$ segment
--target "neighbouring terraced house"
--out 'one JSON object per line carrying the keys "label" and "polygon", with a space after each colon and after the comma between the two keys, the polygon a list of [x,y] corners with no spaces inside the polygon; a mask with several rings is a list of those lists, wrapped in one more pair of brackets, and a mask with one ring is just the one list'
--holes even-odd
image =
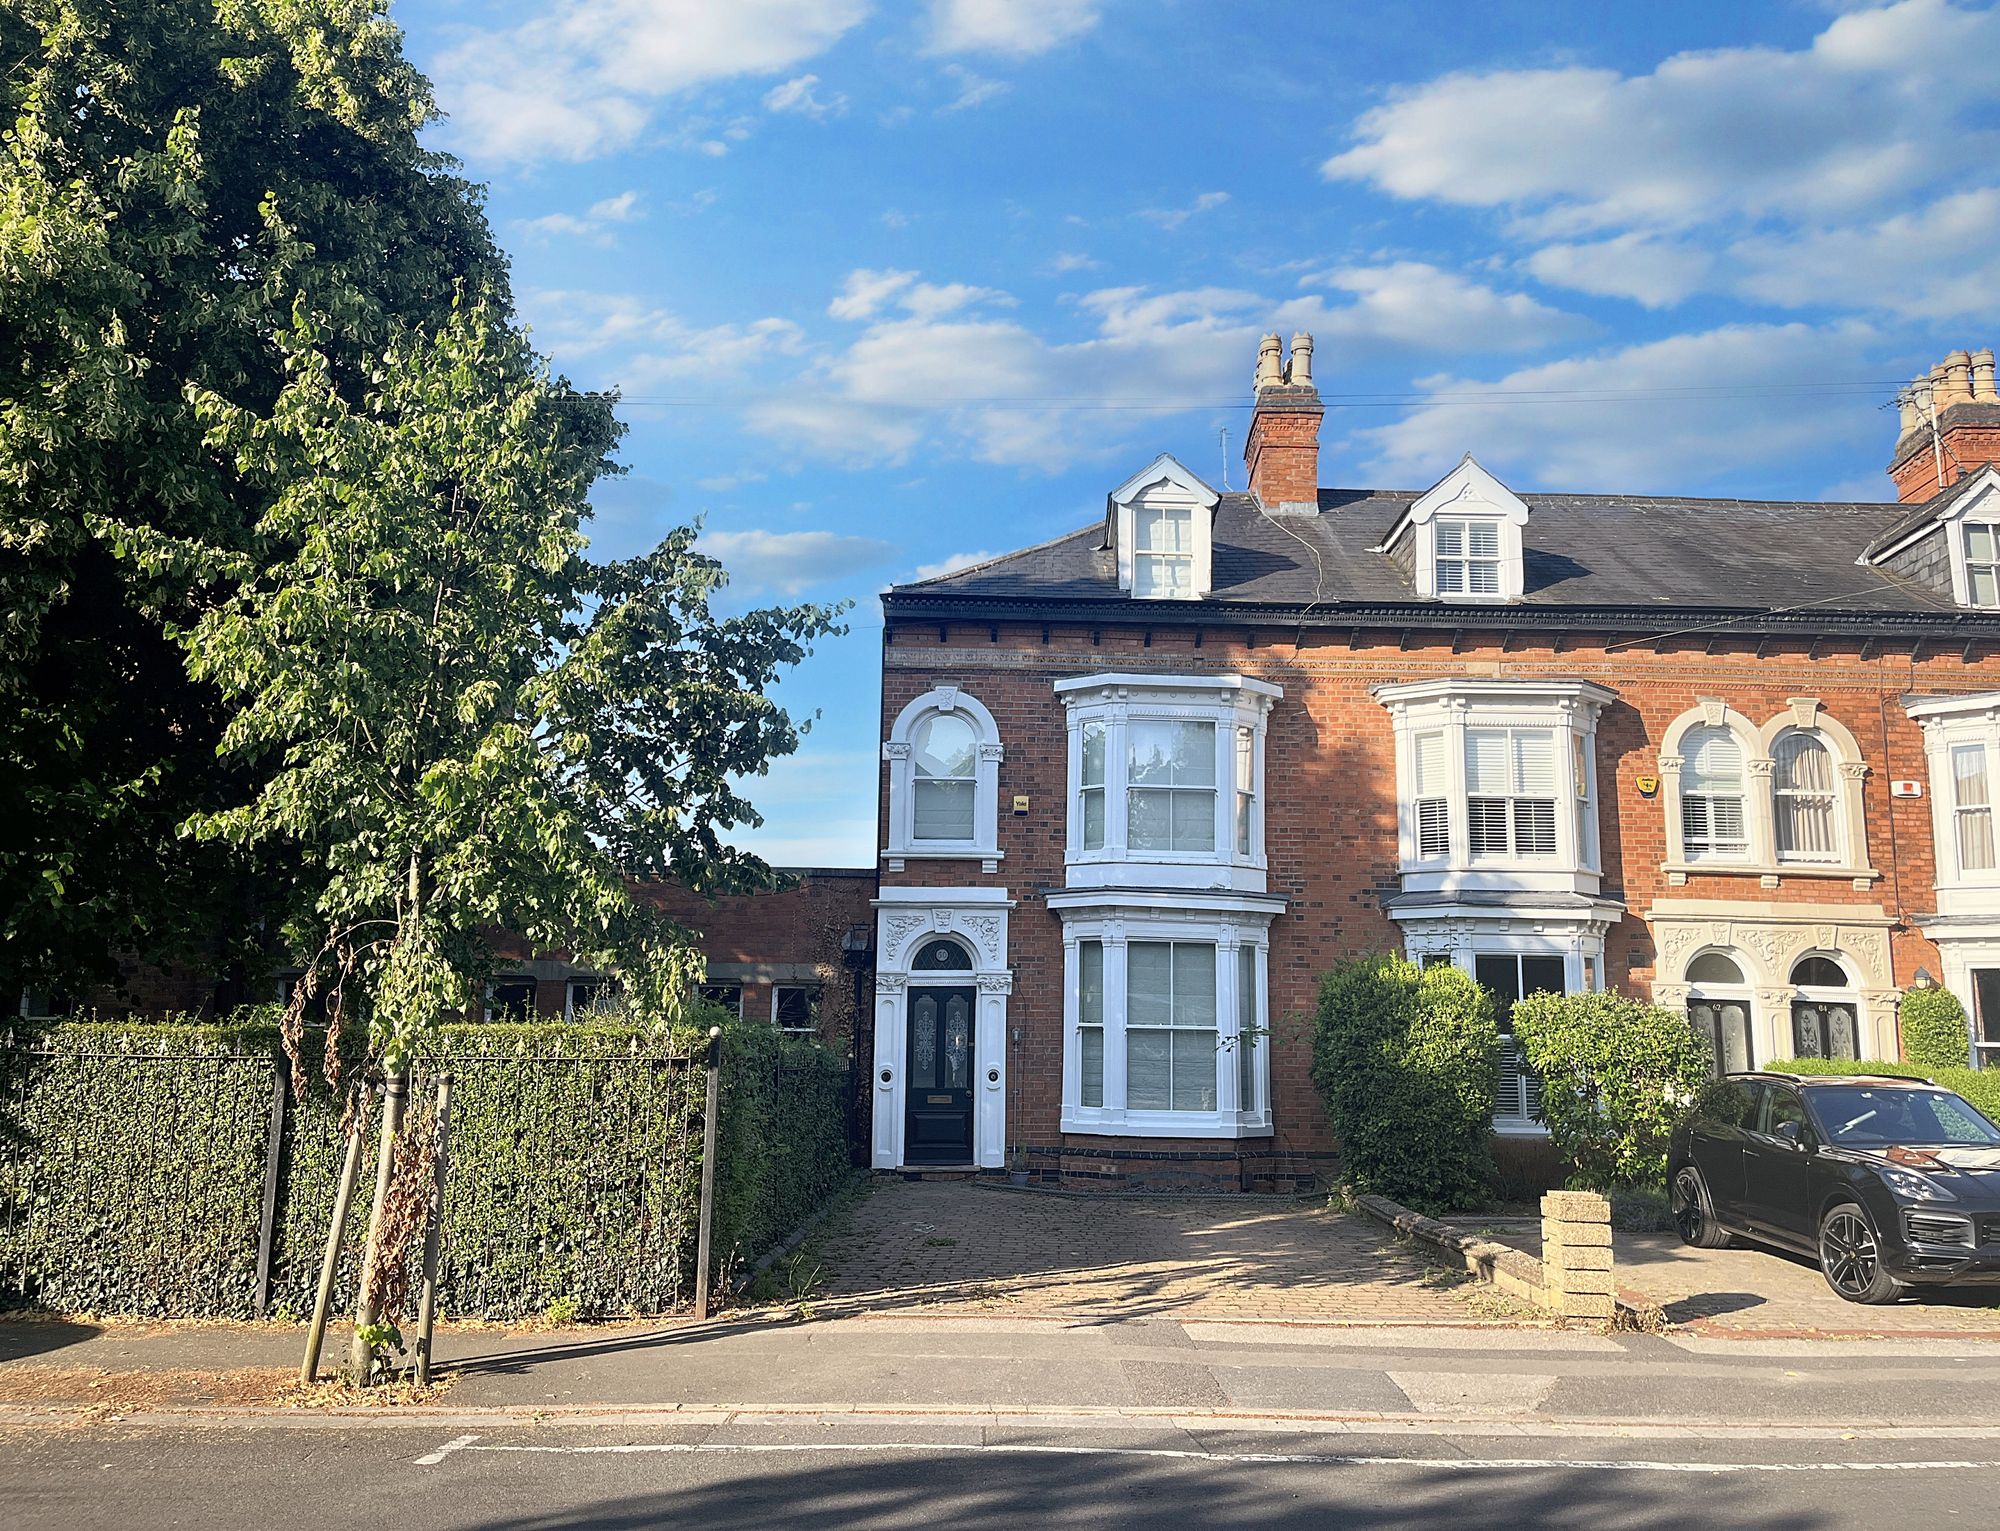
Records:
{"label": "neighbouring terraced house", "polygon": [[[1428,490],[1321,488],[1310,337],[1271,338],[1257,357],[1245,492],[1220,492],[1165,455],[1109,491],[1104,519],[1047,543],[886,593],[871,1159],[877,1167],[1010,1164],[1066,1184],[1289,1188],[1323,1174],[1334,1156],[1303,1030],[1319,974],[1347,953],[1392,948],[1466,969],[1507,1001],[1533,990],[1615,989],[1682,1008],[1731,1068],[1792,1056],[1895,1057],[1900,991],[1939,978],[1967,1003],[1976,1056],[2000,1062],[2000,869],[1992,821],[2000,729],[2000,416],[1991,351],[1955,354],[1908,395],[1890,472],[1900,503],[1789,503],[1513,491],[1469,456]],[[1493,1115],[1502,1142],[1534,1141],[1537,1085],[1508,1048]]]}

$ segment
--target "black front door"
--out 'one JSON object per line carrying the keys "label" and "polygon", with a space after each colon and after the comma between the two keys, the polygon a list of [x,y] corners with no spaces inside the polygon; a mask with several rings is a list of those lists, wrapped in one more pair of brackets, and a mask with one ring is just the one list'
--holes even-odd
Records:
{"label": "black front door", "polygon": [[911,1163],[969,1164],[972,1159],[972,1041],[975,990],[971,987],[913,987],[909,994],[905,1160]]}

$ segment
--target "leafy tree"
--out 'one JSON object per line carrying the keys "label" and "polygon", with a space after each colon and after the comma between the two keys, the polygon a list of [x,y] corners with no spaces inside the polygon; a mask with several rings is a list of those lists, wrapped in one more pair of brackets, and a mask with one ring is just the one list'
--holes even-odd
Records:
{"label": "leafy tree", "polygon": [[1911,1063],[1927,1069],[1965,1069],[1970,1061],[1970,1031],[1966,1011],[1951,991],[1939,984],[1926,988],[1914,988],[1903,995],[1900,1007],[1900,1022],[1903,1057]]}
{"label": "leafy tree", "polygon": [[[442,1018],[464,1010],[484,969],[483,934],[498,926],[619,970],[634,1008],[660,1022],[675,1017],[700,963],[685,934],[633,893],[634,879],[673,877],[696,887],[763,874],[762,863],[722,844],[721,831],[758,819],[731,783],[795,748],[799,730],[766,692],[837,614],[811,605],[719,618],[709,606],[723,573],[682,528],[640,559],[596,564],[586,554],[587,491],[606,468],[609,404],[554,384],[497,306],[469,297],[435,331],[402,333],[368,372],[368,392],[357,406],[342,393],[323,318],[302,310],[286,345],[288,382],[268,414],[199,393],[207,444],[270,501],[251,553],[133,533],[107,532],[147,574],[197,570],[223,594],[182,636],[191,669],[234,708],[220,747],[252,768],[258,785],[241,801],[190,820],[196,838],[277,852],[308,869],[319,894],[288,933],[327,990],[335,1026],[364,1015],[371,1049],[394,1082],[418,1039]],[[392,1106],[385,1128],[354,1369],[365,1378],[380,1337],[378,1263],[396,1132]]]}
{"label": "leafy tree", "polygon": [[29,981],[101,979],[118,950],[225,964],[232,933],[254,933],[253,912],[285,902],[292,869],[174,840],[183,818],[239,796],[249,782],[241,756],[216,757],[223,712],[214,687],[190,679],[164,625],[191,620],[203,597],[182,572],[118,561],[94,530],[144,529],[238,551],[249,548],[265,490],[207,444],[188,389],[266,413],[286,383],[283,337],[299,290],[334,321],[323,343],[327,385],[358,405],[366,369],[402,321],[436,325],[464,280],[504,308],[506,273],[474,190],[416,137],[435,112],[427,83],[406,61],[382,0],[0,0],[0,104],[11,127],[0,144],[0,759],[0,993]]}
{"label": "leafy tree", "polygon": [[1557,1150],[1572,1166],[1571,1187],[1591,1190],[1658,1189],[1664,1185],[1669,1135],[1680,1114],[1696,1101],[1711,1077],[1712,1061],[1706,1044],[1696,1037],[1683,1014],[1606,991],[1565,995],[1533,994],[1515,1003],[1512,1014],[1514,1035],[1529,1064],[1543,1078],[1542,1115]]}
{"label": "leafy tree", "polygon": [[1419,1211],[1440,1212],[1472,1205],[1482,1196],[1491,1168],[1489,1142],[1500,1040],[1491,996],[1458,968],[1441,963],[1424,970],[1398,955],[1357,957],[1334,968],[1321,980],[1314,1036],[1313,1077],[1326,1103],[1349,1181],[1357,1190],[1382,1194]]}

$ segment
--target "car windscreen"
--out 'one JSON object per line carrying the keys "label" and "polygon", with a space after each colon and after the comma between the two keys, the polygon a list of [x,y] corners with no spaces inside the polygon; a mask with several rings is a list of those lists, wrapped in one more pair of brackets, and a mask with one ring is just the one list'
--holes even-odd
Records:
{"label": "car windscreen", "polygon": [[1823,1135],[1833,1143],[1861,1147],[1881,1145],[1935,1146],[2000,1144],[2000,1130],[1971,1105],[1952,1092],[1938,1089],[1880,1088],[1841,1086],[1814,1089],[1806,1092]]}

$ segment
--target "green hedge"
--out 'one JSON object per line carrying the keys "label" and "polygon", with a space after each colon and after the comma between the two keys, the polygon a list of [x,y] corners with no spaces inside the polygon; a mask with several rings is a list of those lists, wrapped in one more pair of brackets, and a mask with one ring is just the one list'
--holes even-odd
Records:
{"label": "green hedge", "polygon": [[1769,1067],[1773,1071],[1809,1075],[1842,1077],[1870,1075],[1928,1079],[1964,1098],[1992,1120],[2000,1125],[2000,1070],[1974,1070],[1967,1068],[1927,1069],[1913,1063],[1808,1059],[1774,1061]]}
{"label": "green hedge", "polygon": [[[0,1050],[0,1297],[66,1311],[239,1316],[251,1313],[278,1036],[260,1017],[241,1025],[70,1024],[14,1034]],[[705,1076],[687,1036],[673,1053],[618,1027],[546,1024],[445,1026],[426,1041],[413,1066],[412,1106],[427,1107],[441,1070],[453,1074],[450,1177],[441,1265],[441,1302],[448,1313],[507,1319],[540,1312],[559,1299],[586,1315],[669,1312],[686,1302],[692,1288]],[[736,1022],[725,1039],[725,1088],[719,1136],[716,1251],[747,1261],[777,1242],[848,1175],[845,1061],[815,1045]],[[343,1150],[337,1101],[318,1083],[317,1037],[307,1038],[312,1089],[288,1104],[271,1274],[274,1311],[309,1311]],[[373,1134],[369,1161],[351,1214],[336,1305],[351,1308],[372,1185]]]}
{"label": "green hedge", "polygon": [[1492,1172],[1489,1144],[1499,1042],[1492,997],[1465,973],[1445,963],[1423,970],[1396,954],[1354,958],[1335,967],[1321,980],[1314,1034],[1313,1076],[1328,1109],[1348,1182],[1356,1190],[1381,1194],[1417,1210],[1435,1213],[1478,1203]]}
{"label": "green hedge", "polygon": [[1919,1067],[1967,1069],[1970,1063],[1970,1031],[1966,1011],[1951,991],[1940,985],[1911,989],[1903,995],[1899,1009],[1902,1050],[1907,1061]]}

